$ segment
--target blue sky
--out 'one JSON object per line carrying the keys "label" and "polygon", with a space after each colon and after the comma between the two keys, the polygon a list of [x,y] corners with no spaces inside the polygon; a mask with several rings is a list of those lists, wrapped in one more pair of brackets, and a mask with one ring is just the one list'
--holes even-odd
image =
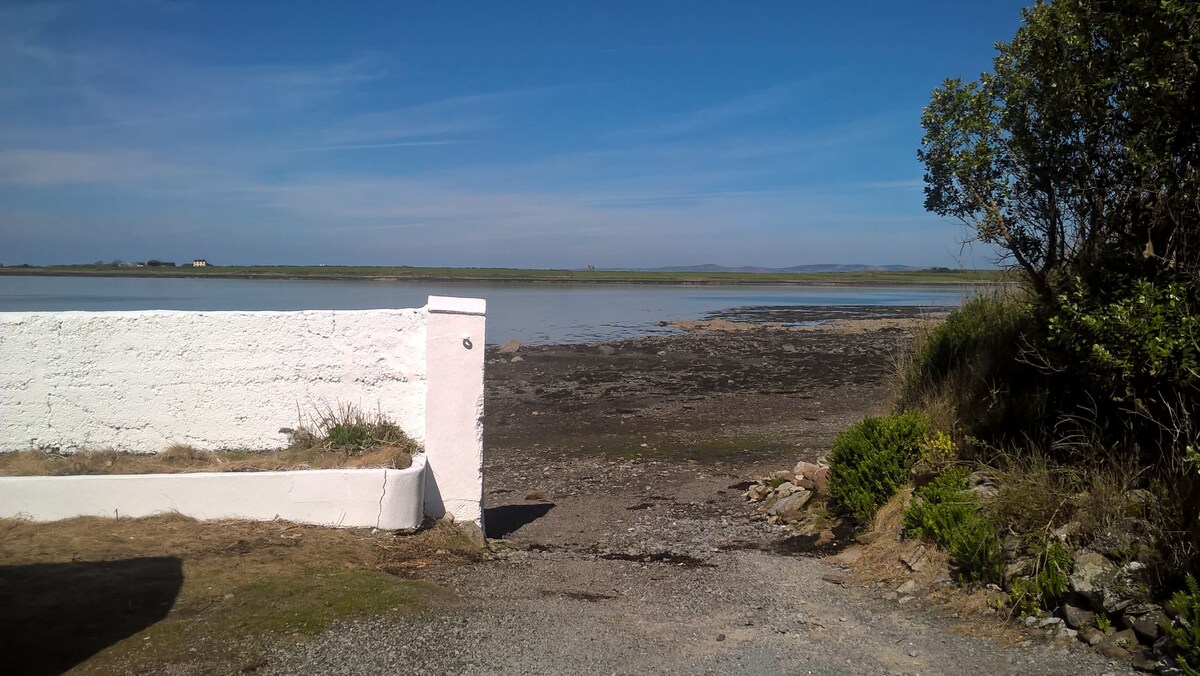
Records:
{"label": "blue sky", "polygon": [[707,263],[774,266],[820,263],[986,266],[987,251],[960,252],[963,228],[922,210],[919,116],[932,88],[947,76],[976,77],[991,64],[994,41],[1010,39],[1019,24],[1021,1],[708,2],[193,2],[129,0],[122,2],[6,3],[0,6],[0,264],[206,258],[224,264],[276,263],[562,267],[635,267]]}

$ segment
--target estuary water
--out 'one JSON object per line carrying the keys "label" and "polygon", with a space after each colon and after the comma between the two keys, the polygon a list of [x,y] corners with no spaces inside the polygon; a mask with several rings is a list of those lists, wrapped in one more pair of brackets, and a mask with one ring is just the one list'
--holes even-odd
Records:
{"label": "estuary water", "polygon": [[205,311],[406,308],[423,306],[430,295],[485,298],[487,302],[487,344],[496,344],[513,338],[532,344],[581,342],[612,339],[673,331],[657,323],[681,319],[702,319],[748,307],[767,308],[821,307],[866,310],[870,307],[923,307],[934,311],[956,306],[972,293],[964,286],[687,285],[549,284],[381,281],[70,277],[34,276],[0,276],[0,311],[114,311],[160,309]]}

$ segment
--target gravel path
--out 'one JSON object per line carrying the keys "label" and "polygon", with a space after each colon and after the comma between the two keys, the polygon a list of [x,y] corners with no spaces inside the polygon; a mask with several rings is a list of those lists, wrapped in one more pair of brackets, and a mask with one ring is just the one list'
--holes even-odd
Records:
{"label": "gravel path", "polygon": [[[853,336],[827,332],[753,331],[631,340],[609,346],[555,346],[522,350],[517,356],[489,353],[485,433],[487,522],[495,551],[489,560],[464,566],[430,568],[422,576],[450,591],[446,604],[418,615],[381,616],[341,625],[309,642],[273,647],[261,671],[274,674],[468,673],[682,673],[1095,674],[1127,672],[1128,665],[1111,663],[1077,643],[1061,649],[1036,638],[1025,647],[1005,647],[978,634],[998,633],[995,621],[985,618],[956,619],[944,608],[897,604],[892,589],[844,585],[845,576],[811,551],[812,541],[762,521],[742,499],[741,482],[816,456],[848,422],[884,407],[893,354],[908,340],[901,331],[880,331]],[[699,446],[713,439],[726,440],[719,448]]]}
{"label": "gravel path", "polygon": [[[794,539],[787,530],[755,520],[730,485],[739,475],[728,468],[592,460],[578,462],[572,475],[607,479],[618,487],[566,496],[554,503],[529,503],[524,518],[538,517],[507,535],[490,561],[431,573],[430,578],[454,593],[445,606],[418,616],[378,617],[343,625],[311,642],[278,648],[271,654],[265,673],[369,674],[374,673],[673,673],[1102,674],[1128,671],[1128,666],[1107,661],[1077,643],[1060,649],[1036,640],[1028,647],[1003,648],[994,641],[969,635],[986,619],[965,623],[933,608],[902,606],[885,598],[890,589],[843,586],[838,569],[818,558],[785,554]],[[616,482],[621,477],[636,476],[636,481]]]}

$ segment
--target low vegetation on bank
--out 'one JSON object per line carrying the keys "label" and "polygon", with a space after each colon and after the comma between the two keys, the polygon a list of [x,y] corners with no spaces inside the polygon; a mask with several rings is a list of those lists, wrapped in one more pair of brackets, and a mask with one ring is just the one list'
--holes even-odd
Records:
{"label": "low vegetation on bank", "polygon": [[177,445],[158,453],[137,453],[87,449],[65,452],[55,449],[42,449],[0,454],[0,476],[41,476],[176,473],[213,471],[240,472],[346,468],[382,468],[403,469],[411,466],[413,454],[421,452],[421,446],[382,413],[367,413],[353,406],[339,405],[316,409],[303,424],[289,431],[293,442],[286,448],[277,450],[246,450],[212,451]]}
{"label": "low vegetation on bank", "polygon": [[[1200,404],[1200,157],[1197,153],[1194,96],[1200,77],[1194,58],[1200,47],[1200,9],[1190,3],[1135,2],[1120,6],[1063,0],[1029,7],[1015,39],[999,46],[994,69],[975,82],[950,79],[935,91],[923,118],[927,210],[963,221],[976,237],[1006,254],[1021,281],[1017,288],[977,295],[916,341],[910,356],[899,368],[895,414],[861,421],[839,436],[829,456],[828,511],[865,530],[878,529],[884,513],[902,542],[922,542],[944,553],[959,584],[985,591],[988,604],[1059,641],[1082,640],[1109,657],[1128,656],[1139,669],[1196,675],[1200,660]],[[917,559],[903,559],[915,573]]]}
{"label": "low vegetation on bank", "polygon": [[82,265],[0,267],[0,274],[29,275],[128,276],[289,279],[293,278],[324,279],[423,281],[673,284],[964,284],[1003,283],[1009,280],[1007,273],[999,270],[938,268],[919,270],[824,272],[738,272],[717,271],[701,272],[491,268],[447,268],[396,266],[278,266],[274,265],[183,267],[129,267]]}

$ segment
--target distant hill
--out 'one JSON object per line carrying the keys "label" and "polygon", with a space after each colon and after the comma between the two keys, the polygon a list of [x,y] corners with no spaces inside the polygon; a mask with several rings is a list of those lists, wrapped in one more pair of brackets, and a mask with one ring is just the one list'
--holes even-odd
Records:
{"label": "distant hill", "polygon": [[822,264],[802,265],[780,268],[755,267],[751,266],[737,267],[727,267],[709,263],[707,264],[684,266],[675,266],[648,268],[621,268],[609,269],[615,271],[658,272],[687,272],[710,273],[722,272],[739,273],[796,273],[879,272],[911,271],[927,269],[915,266],[901,265],[828,264]]}

